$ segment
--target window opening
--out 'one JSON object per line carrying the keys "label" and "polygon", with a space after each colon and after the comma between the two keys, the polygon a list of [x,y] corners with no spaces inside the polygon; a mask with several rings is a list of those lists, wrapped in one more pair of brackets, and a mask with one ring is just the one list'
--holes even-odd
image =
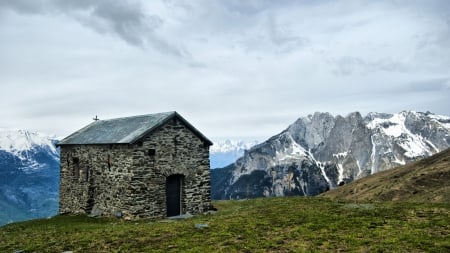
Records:
{"label": "window opening", "polygon": [[80,167],[79,165],[80,163],[79,158],[75,157],[71,160],[73,160],[73,175],[75,178],[79,178],[80,171]]}
{"label": "window opening", "polygon": [[108,154],[107,159],[108,170],[109,169],[111,169],[111,158],[110,154]]}
{"label": "window opening", "polygon": [[89,181],[90,173],[90,167],[86,167],[85,174],[85,181],[88,182]]}

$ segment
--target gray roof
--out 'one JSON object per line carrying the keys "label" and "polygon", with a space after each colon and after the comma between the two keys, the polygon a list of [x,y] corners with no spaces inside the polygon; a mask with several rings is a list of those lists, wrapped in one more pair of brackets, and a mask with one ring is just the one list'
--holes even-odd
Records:
{"label": "gray roof", "polygon": [[191,131],[208,144],[212,146],[212,142],[209,140],[189,123],[176,112],[166,112],[164,113],[160,113],[136,116],[104,120],[97,120],[60,141],[57,145],[95,144],[127,144],[134,143],[143,137],[149,134],[164,124],[172,118],[176,117],[182,121]]}

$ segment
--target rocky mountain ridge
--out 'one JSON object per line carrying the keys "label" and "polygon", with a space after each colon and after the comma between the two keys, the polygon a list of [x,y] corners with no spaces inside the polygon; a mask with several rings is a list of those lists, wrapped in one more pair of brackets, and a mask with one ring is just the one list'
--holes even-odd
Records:
{"label": "rocky mountain ridge", "polygon": [[339,115],[335,117],[328,113],[318,113],[300,118],[279,134],[245,152],[244,156],[228,167],[212,171],[211,179],[212,183],[212,195],[214,199],[242,198],[266,196],[307,195],[315,195],[365,176],[401,165],[432,155],[450,146],[450,118],[433,114],[410,111],[404,111],[396,114],[370,113],[363,118],[360,113],[355,112],[343,117]]}

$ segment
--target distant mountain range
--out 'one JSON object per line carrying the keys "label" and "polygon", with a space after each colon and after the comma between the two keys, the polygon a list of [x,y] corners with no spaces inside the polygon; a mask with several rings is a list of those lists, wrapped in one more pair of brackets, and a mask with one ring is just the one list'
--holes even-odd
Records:
{"label": "distant mountain range", "polygon": [[34,133],[22,130],[8,130],[0,129],[0,225],[16,221],[52,216],[56,214],[58,209],[59,183],[59,157],[58,152],[55,147],[55,139],[51,137],[38,133]]}
{"label": "distant mountain range", "polygon": [[210,149],[210,165],[211,169],[221,168],[235,162],[236,160],[244,154],[244,151],[249,149],[254,146],[258,144],[259,142],[255,140],[253,141],[248,141],[238,140],[240,141],[232,140],[219,140],[217,141],[213,141],[213,145]]}
{"label": "distant mountain range", "polygon": [[448,148],[450,144],[450,118],[433,114],[409,111],[405,111],[395,114],[371,113],[364,117],[358,112],[352,113],[345,117],[339,116],[335,117],[328,113],[318,113],[300,118],[281,133],[260,144],[253,147],[234,163],[224,168],[216,169],[211,171],[212,197],[216,199],[243,198],[269,196],[302,195],[316,195],[336,187],[377,172],[382,171],[426,157]]}

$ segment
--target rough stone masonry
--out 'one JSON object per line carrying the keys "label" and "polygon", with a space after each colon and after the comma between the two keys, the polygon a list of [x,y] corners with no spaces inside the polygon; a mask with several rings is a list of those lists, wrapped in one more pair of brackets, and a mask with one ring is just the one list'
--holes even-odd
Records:
{"label": "rough stone masonry", "polygon": [[[167,183],[169,178],[175,176],[179,179],[180,195],[180,209],[179,214],[199,214],[209,210],[211,206],[210,179],[209,148],[212,143],[185,120],[176,112],[151,115],[145,115],[139,117],[157,117],[150,120],[146,130],[136,127],[142,134],[132,140],[125,143],[120,140],[115,143],[103,143],[115,138],[114,131],[127,136],[121,139],[129,138],[130,130],[117,129],[124,123],[134,124],[141,126],[146,124],[137,124],[138,119],[132,117],[115,122],[111,120],[103,122],[95,122],[67,137],[59,143],[61,164],[60,195],[59,213],[84,213],[89,214],[94,211],[101,215],[115,215],[127,218],[162,218],[168,216],[168,209],[170,204],[166,195],[169,191]],[[106,127],[105,138],[100,136]],[[130,135],[136,134],[135,127]]]}

